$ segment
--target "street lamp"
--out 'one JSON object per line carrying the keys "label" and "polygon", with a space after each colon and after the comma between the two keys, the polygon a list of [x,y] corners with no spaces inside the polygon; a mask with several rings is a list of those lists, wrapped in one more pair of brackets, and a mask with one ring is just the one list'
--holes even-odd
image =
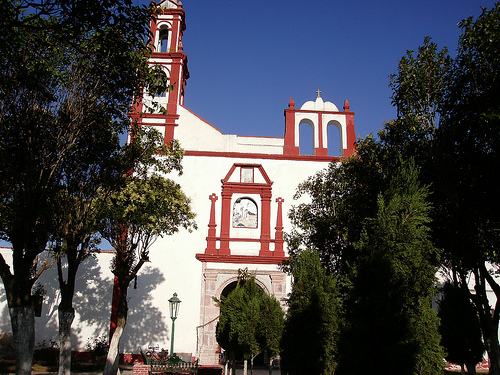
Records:
{"label": "street lamp", "polygon": [[171,342],[171,346],[170,355],[173,356],[174,352],[174,337],[175,321],[178,315],[179,305],[181,301],[177,296],[177,293],[174,293],[172,298],[169,299],[170,315],[172,322]]}

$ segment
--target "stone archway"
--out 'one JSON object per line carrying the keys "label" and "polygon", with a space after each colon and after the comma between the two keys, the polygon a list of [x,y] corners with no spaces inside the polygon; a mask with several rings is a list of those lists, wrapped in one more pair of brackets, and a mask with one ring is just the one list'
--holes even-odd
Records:
{"label": "stone archway", "polygon": [[[216,303],[215,299],[220,299],[222,295],[229,294],[236,286],[238,275],[238,269],[214,269],[208,268],[209,264],[204,262],[202,268],[203,275],[200,314],[200,324],[197,328],[197,356],[200,360],[200,364],[205,365],[215,365],[219,364],[220,349],[216,339],[216,326],[218,321],[219,309]],[[286,295],[286,275],[280,271],[251,271],[256,277],[256,281],[263,290],[267,293],[276,297],[281,303],[283,307]]]}

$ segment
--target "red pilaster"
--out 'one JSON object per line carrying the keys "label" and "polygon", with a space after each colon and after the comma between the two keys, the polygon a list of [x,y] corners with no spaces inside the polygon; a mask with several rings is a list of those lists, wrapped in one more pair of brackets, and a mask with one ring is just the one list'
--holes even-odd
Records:
{"label": "red pilaster", "polygon": [[215,203],[218,199],[217,195],[214,193],[209,196],[209,198],[211,201],[211,205],[210,220],[208,226],[207,247],[205,251],[205,254],[213,255],[217,254],[216,245],[216,226],[217,226],[215,218]]}
{"label": "red pilaster", "polygon": [[356,140],[354,124],[354,112],[350,112],[350,106],[348,100],[345,100],[344,105],[344,112],[346,116],[346,128],[347,148],[343,150],[343,156],[346,157],[354,155],[355,152]]}
{"label": "red pilaster", "polygon": [[258,256],[269,256],[273,254],[270,251],[270,219],[271,203],[271,199],[272,195],[270,189],[263,189],[261,196],[262,217],[261,228],[261,248]]}
{"label": "red pilaster", "polygon": [[231,200],[232,192],[227,187],[223,187],[222,192],[221,225],[220,242],[220,246],[219,255],[230,255],[229,242],[230,238],[231,212]]}
{"label": "red pilaster", "polygon": [[279,257],[284,257],[284,253],[283,246],[284,243],[283,238],[283,230],[282,207],[282,203],[284,202],[284,198],[279,197],[275,200],[278,204],[277,215],[277,220],[275,230],[276,228],[275,237],[275,245],[274,256]]}
{"label": "red pilaster", "polygon": [[284,146],[283,155],[299,155],[300,151],[298,146],[295,146],[295,137],[296,139],[295,130],[295,104],[292,96],[289,103],[288,108],[289,109],[285,109],[284,113],[285,117],[285,129]]}

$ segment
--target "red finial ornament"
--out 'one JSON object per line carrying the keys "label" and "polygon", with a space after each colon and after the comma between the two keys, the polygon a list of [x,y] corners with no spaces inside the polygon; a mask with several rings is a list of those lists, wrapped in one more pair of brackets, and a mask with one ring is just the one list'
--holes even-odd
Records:
{"label": "red finial ornament", "polygon": [[347,99],[344,102],[344,111],[346,112],[350,112],[350,105]]}

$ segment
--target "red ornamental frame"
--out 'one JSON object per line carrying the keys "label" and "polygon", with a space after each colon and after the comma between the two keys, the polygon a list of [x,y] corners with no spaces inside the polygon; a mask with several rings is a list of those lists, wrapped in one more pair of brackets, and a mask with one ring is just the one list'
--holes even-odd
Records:
{"label": "red ornamental frame", "polygon": [[[215,207],[218,196],[214,193],[209,196],[211,203],[210,220],[208,226],[207,246],[203,254],[197,254],[197,259],[204,262],[242,263],[259,264],[280,264],[285,257],[283,246],[283,231],[282,204],[284,200],[280,197],[276,198],[277,208],[277,216],[274,240],[271,236],[271,216],[272,182],[261,164],[250,164],[234,163],[224,179],[222,179],[220,229],[220,236],[215,235],[217,227]],[[251,238],[231,237],[232,213],[232,198],[234,194],[251,194],[260,196],[261,211],[259,220],[260,226],[260,238]],[[260,242],[260,248],[258,256],[252,255],[231,255],[230,242]],[[235,171],[243,168],[254,168],[254,176],[259,172],[264,181],[260,183],[250,182],[234,182],[230,180]],[[270,243],[274,243],[274,252],[271,248]]]}

